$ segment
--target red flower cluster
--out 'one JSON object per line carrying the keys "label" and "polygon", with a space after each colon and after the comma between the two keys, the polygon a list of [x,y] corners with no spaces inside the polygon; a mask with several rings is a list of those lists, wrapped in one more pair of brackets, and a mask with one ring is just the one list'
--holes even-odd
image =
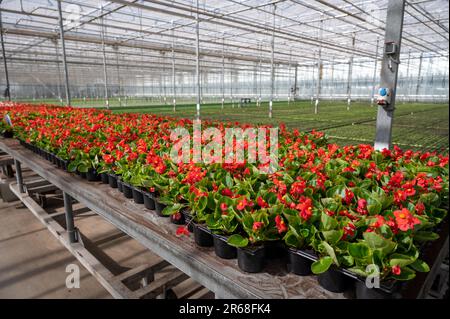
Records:
{"label": "red flower cluster", "polygon": [[345,189],[345,195],[342,200],[346,205],[350,205],[352,202],[354,198],[355,197],[353,192],[351,190],[347,189]]}
{"label": "red flower cluster", "polygon": [[253,223],[252,230],[255,232],[259,231],[264,225],[264,223],[262,222],[256,221]]}
{"label": "red flower cluster", "polygon": [[279,234],[283,233],[287,231],[287,227],[283,219],[280,215],[277,215],[275,218],[276,228],[277,226],[278,232]]}
{"label": "red flower cluster", "polygon": [[357,208],[357,212],[362,215],[366,215],[368,214],[367,207],[367,200],[363,199],[359,199],[357,203],[358,207]]}
{"label": "red flower cluster", "polygon": [[254,203],[246,198],[244,196],[238,203],[236,208],[241,211],[247,208],[248,207],[252,208],[254,205]]}
{"label": "red flower cluster", "polygon": [[299,212],[300,217],[304,220],[308,220],[312,215],[313,206],[311,198],[305,197],[302,196],[300,199],[300,203],[295,207]]}
{"label": "red flower cluster", "polygon": [[394,211],[395,220],[399,229],[403,231],[408,231],[406,230],[414,229],[414,225],[420,224],[420,220],[413,216],[409,210],[405,208],[401,210]]}

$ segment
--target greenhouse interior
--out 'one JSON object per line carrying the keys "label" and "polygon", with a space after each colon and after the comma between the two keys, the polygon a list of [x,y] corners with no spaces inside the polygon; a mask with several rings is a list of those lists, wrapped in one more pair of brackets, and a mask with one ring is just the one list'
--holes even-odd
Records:
{"label": "greenhouse interior", "polygon": [[[201,299],[206,306],[211,299],[448,299],[449,264],[448,221],[449,169],[449,2],[445,0],[170,0],[0,0],[1,55],[0,78],[0,196],[0,299]],[[234,314],[270,314],[270,308],[254,308],[244,303]],[[188,313],[190,308],[174,307],[178,314]],[[190,313],[201,314],[199,307]]]}

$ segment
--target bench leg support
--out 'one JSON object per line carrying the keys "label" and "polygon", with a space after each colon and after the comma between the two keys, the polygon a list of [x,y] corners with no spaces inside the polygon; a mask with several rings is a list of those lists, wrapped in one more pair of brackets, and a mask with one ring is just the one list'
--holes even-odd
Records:
{"label": "bench leg support", "polygon": [[66,223],[66,227],[68,234],[70,244],[71,243],[73,243],[78,242],[76,228],[75,230],[72,203],[72,199],[70,195],[65,192],[63,192],[64,202],[65,211]]}
{"label": "bench leg support", "polygon": [[18,186],[20,193],[24,193],[23,180],[22,173],[21,164],[18,160],[14,159],[16,173],[16,177]]}

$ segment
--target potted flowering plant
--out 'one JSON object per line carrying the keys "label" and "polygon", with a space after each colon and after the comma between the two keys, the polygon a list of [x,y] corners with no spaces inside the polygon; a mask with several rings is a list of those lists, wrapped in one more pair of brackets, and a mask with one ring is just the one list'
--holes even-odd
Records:
{"label": "potted flowering plant", "polygon": [[315,255],[311,247],[312,241],[315,237],[318,230],[312,221],[304,222],[296,210],[288,210],[284,212],[287,219],[289,227],[288,230],[283,238],[286,244],[289,248],[290,267],[292,272],[299,275],[309,275],[311,272],[311,265]]}
{"label": "potted flowering plant", "polygon": [[71,160],[67,167],[68,171],[72,172],[81,173],[81,176],[86,178],[90,181],[95,181],[99,180],[99,176],[96,170],[99,164],[99,159],[97,150],[94,148],[86,152],[84,150],[74,149],[70,152],[70,156]]}
{"label": "potted flowering plant", "polygon": [[227,241],[229,236],[235,233],[237,228],[240,224],[239,220],[239,216],[234,207],[236,203],[236,200],[222,194],[218,191],[212,195],[214,202],[214,211],[206,216],[206,225],[213,233],[213,237],[215,252],[220,258],[229,259],[235,258],[237,254],[237,249],[233,246],[229,245]]}
{"label": "potted flowering plant", "polygon": [[13,127],[7,126],[3,126],[3,124],[0,128],[0,131],[3,137],[6,138],[12,138],[14,136],[14,132],[12,128]]}
{"label": "potted flowering plant", "polygon": [[233,210],[238,221],[240,221],[240,225],[238,232],[228,237],[228,244],[237,248],[238,265],[243,270],[247,272],[259,272],[263,268],[266,255],[266,248],[263,243],[267,241],[274,241],[280,238],[276,225],[278,220],[276,210],[268,207],[267,203],[260,195],[257,199],[257,205],[248,196],[238,196],[236,208]]}

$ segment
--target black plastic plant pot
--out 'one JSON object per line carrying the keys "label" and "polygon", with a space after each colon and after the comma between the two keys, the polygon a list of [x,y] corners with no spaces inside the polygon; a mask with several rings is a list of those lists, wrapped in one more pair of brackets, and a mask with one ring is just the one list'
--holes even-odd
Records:
{"label": "black plastic plant pot", "polygon": [[181,212],[177,212],[177,213],[170,215],[170,221],[174,224],[180,225],[184,225],[186,221],[185,220],[185,216]]}
{"label": "black plastic plant pot", "polygon": [[66,160],[61,160],[62,164],[62,167],[66,172],[68,169],[69,162]]}
{"label": "black plastic plant pot", "polygon": [[79,174],[81,178],[86,179],[87,179],[87,174],[84,172],[80,172]]}
{"label": "black plastic plant pot", "polygon": [[336,269],[331,268],[323,273],[318,275],[318,281],[321,286],[325,289],[332,292],[339,293],[345,292],[346,290],[350,288],[354,280]]}
{"label": "black plastic plant pot", "polygon": [[111,188],[118,188],[117,177],[116,175],[108,174],[108,183]]}
{"label": "black plastic plant pot", "polygon": [[364,280],[357,280],[355,284],[355,288],[356,298],[359,299],[395,299],[397,296],[400,297],[400,295],[396,293],[388,292],[378,288],[368,288]]}
{"label": "black plastic plant pot", "polygon": [[225,259],[233,259],[237,257],[237,250],[235,247],[231,246],[227,243],[227,237],[218,235],[216,234],[212,234],[213,238],[215,254],[219,257]]}
{"label": "black plastic plant pot", "polygon": [[278,258],[285,258],[287,254],[285,245],[283,241],[277,241],[268,241],[264,242],[265,252],[265,258],[271,259]]}
{"label": "black plastic plant pot", "polygon": [[13,138],[13,134],[14,135],[12,131],[7,131],[9,130],[5,131],[4,130],[3,137],[6,138]]}
{"label": "black plastic plant pot", "polygon": [[61,159],[58,157],[56,157],[56,163],[57,167],[61,169],[62,167],[63,169],[63,165]]}
{"label": "black plastic plant pot", "polygon": [[203,227],[199,225],[194,225],[193,234],[194,232],[194,239],[196,244],[201,247],[210,247],[214,245],[213,236]]}
{"label": "black plastic plant pot", "polygon": [[162,203],[158,202],[158,200],[155,200],[155,210],[158,216],[163,217],[170,217],[167,215],[163,215],[162,212],[166,207],[166,205]]}
{"label": "black plastic plant pot", "polygon": [[125,197],[128,198],[133,198],[133,192],[131,186],[123,182],[121,183],[122,185],[122,191]]}
{"label": "black plastic plant pot", "polygon": [[117,183],[118,187],[117,187],[119,191],[123,193],[123,182],[119,179],[121,178],[117,178]]}
{"label": "black plastic plant pot", "polygon": [[142,190],[136,189],[134,186],[132,189],[132,196],[135,203],[140,204],[144,204],[144,197],[142,192],[140,191]]}
{"label": "black plastic plant pot", "polygon": [[302,276],[310,275],[312,273],[311,270],[311,265],[313,262],[311,259],[307,258],[299,253],[297,250],[293,249],[289,249],[289,259],[290,271],[295,274]]}
{"label": "black plastic plant pot", "polygon": [[101,173],[100,176],[101,182],[104,184],[108,184],[109,182],[109,177],[107,173]]}
{"label": "black plastic plant pot", "polygon": [[57,155],[51,154],[51,160],[53,164],[57,165],[58,164],[58,160],[56,156]]}
{"label": "black plastic plant pot", "polygon": [[146,208],[150,210],[155,210],[155,202],[153,198],[150,193],[146,192],[143,192],[144,206]]}
{"label": "black plastic plant pot", "polygon": [[88,181],[98,181],[100,178],[99,174],[93,169],[89,169],[87,173],[86,172],[86,177]]}
{"label": "black plastic plant pot", "polygon": [[252,247],[238,248],[237,251],[238,266],[242,271],[250,273],[256,273],[261,272],[264,266],[265,254],[265,250],[264,246],[259,246],[257,247]]}

